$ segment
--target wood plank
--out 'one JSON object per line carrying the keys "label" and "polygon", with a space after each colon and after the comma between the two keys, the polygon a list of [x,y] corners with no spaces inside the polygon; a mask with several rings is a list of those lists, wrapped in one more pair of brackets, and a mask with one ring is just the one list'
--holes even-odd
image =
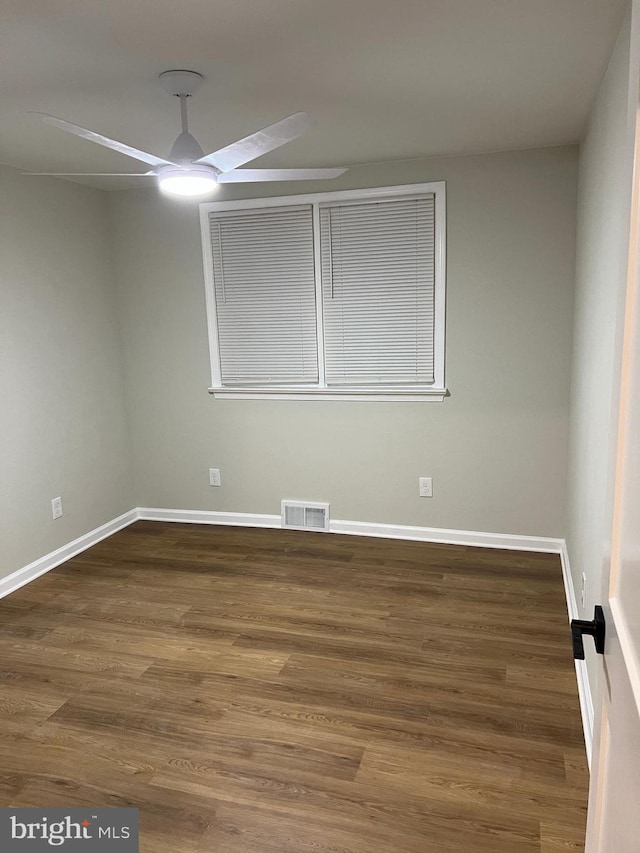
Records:
{"label": "wood plank", "polygon": [[552,555],[276,530],[136,522],[0,602],[0,804],[18,806],[137,806],[141,811],[141,853],[541,853],[582,852],[588,779],[559,560]]}

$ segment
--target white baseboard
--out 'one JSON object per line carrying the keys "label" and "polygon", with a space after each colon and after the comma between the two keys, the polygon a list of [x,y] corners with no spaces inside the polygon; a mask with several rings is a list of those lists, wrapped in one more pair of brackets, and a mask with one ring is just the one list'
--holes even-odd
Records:
{"label": "white baseboard", "polygon": [[[594,720],[594,711],[593,696],[590,685],[586,660],[575,660],[577,683],[588,763],[591,769]],[[580,618],[570,567],[569,557],[566,542],[563,541],[560,553],[564,586],[569,620]]]}
{"label": "white baseboard", "polygon": [[279,528],[281,524],[281,515],[256,514],[232,512],[196,510],[186,510],[142,507],[138,507],[136,511],[140,520],[160,521],[184,523],[242,526],[266,528]]}
{"label": "white baseboard", "polygon": [[[458,530],[341,520],[330,520],[329,532],[372,537],[393,538],[436,543],[506,549],[560,553],[564,540],[552,538]],[[138,507],[137,510],[139,519],[175,522],[245,526],[267,528],[281,528],[281,515],[239,513],[215,511],[199,511]]]}
{"label": "white baseboard", "polygon": [[134,509],[108,522],[14,572],[0,580],[0,598],[6,596],[40,576],[132,523],[138,519],[138,511]]}
{"label": "white baseboard", "polygon": [[384,524],[355,521],[333,520],[330,523],[330,532],[355,535],[408,540],[489,548],[560,553],[562,540],[551,538],[450,529]]}

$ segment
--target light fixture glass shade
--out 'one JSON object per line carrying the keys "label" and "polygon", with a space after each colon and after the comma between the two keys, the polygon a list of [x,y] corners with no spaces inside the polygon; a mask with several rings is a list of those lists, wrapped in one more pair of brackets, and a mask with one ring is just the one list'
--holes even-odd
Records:
{"label": "light fixture glass shade", "polygon": [[160,170],[158,176],[158,182],[161,190],[170,194],[186,197],[194,197],[208,194],[214,191],[218,186],[215,173],[210,167],[204,165],[187,168],[171,167],[165,167]]}

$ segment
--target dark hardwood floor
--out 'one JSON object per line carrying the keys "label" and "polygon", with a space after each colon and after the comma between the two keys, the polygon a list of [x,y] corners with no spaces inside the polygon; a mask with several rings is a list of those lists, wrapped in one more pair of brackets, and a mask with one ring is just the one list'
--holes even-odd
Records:
{"label": "dark hardwood floor", "polygon": [[140,809],[141,853],[566,853],[583,850],[588,775],[558,556],[311,533],[139,522],[0,601],[0,806],[135,806]]}

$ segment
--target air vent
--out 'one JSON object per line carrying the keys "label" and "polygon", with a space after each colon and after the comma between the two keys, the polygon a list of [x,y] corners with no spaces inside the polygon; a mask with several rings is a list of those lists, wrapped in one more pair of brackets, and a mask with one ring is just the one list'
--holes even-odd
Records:
{"label": "air vent", "polygon": [[329,532],[329,503],[315,503],[284,500],[281,505],[282,515],[281,523],[283,528],[302,530],[311,530]]}

